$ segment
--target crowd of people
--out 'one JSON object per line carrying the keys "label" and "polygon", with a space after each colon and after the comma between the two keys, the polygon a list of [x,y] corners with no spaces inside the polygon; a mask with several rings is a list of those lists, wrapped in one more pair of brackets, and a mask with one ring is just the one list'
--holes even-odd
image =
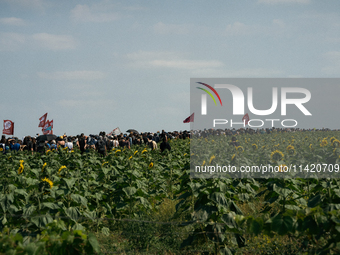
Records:
{"label": "crowd of people", "polygon": [[136,145],[144,145],[149,147],[154,150],[159,149],[162,153],[167,150],[170,151],[171,147],[169,143],[169,139],[185,139],[189,137],[190,133],[186,131],[176,132],[165,132],[163,129],[162,132],[150,133],[151,132],[145,133],[131,132],[128,134],[108,135],[104,132],[100,132],[99,135],[93,135],[91,134],[87,136],[82,133],[82,134],[75,136],[66,136],[68,135],[56,136],[53,140],[40,139],[42,136],[30,137],[32,136],[26,136],[22,139],[18,139],[17,137],[11,137],[6,139],[5,135],[2,135],[0,142],[0,150],[4,153],[11,151],[30,151],[32,154],[38,152],[43,153],[48,150],[57,150],[66,148],[71,151],[76,147],[80,150],[82,154],[90,150],[95,150],[104,156],[106,153],[114,148],[125,148],[129,149]]}
{"label": "crowd of people", "polygon": [[[331,131],[327,128],[319,129],[279,128],[276,128],[272,128],[252,129],[251,128],[229,129],[207,129],[201,130],[165,132],[164,130],[153,133],[147,132],[143,133],[131,132],[128,134],[108,135],[104,132],[100,132],[99,135],[87,135],[82,134],[75,136],[67,136],[66,134],[61,136],[55,136],[55,139],[49,140],[42,139],[37,135],[36,137],[26,136],[22,139],[15,137],[6,138],[3,134],[0,141],[0,152],[5,153],[12,151],[28,151],[32,153],[38,152],[43,153],[47,150],[55,150],[66,148],[71,151],[76,147],[80,150],[82,154],[90,150],[96,150],[104,156],[106,153],[114,148],[127,148],[129,149],[136,145],[143,145],[148,146],[152,149],[155,150],[159,149],[162,153],[167,150],[171,151],[171,147],[168,141],[171,139],[184,139],[192,137],[207,137],[211,135],[217,135],[232,136],[233,139],[236,135],[247,134],[269,134],[275,132],[303,132],[326,131]],[[233,146],[236,140],[237,139],[232,140]]]}

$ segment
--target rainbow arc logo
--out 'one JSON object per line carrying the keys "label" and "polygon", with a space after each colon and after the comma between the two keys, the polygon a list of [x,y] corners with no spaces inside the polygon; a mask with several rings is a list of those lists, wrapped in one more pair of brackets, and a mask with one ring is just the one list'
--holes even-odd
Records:
{"label": "rainbow arc logo", "polygon": [[[206,109],[207,103],[206,94],[202,94],[201,100],[202,104],[201,113],[202,115],[206,115]],[[211,90],[217,97],[219,100],[221,106],[222,106],[222,102],[220,97],[216,90],[211,86],[207,84],[200,82],[196,82],[198,83],[205,86]],[[213,100],[216,106],[217,106],[217,103],[212,93],[208,90],[200,87],[195,87],[198,89],[205,91]]]}

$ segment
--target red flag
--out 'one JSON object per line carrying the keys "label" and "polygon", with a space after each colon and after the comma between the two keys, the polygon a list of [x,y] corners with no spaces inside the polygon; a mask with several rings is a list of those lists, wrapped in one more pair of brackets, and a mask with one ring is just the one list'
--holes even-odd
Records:
{"label": "red flag", "polygon": [[53,134],[53,120],[51,121],[47,120],[45,123],[44,128],[43,126],[42,131],[44,135],[47,134]]}
{"label": "red flag", "polygon": [[39,119],[40,123],[39,123],[38,127],[44,127],[47,117],[47,113],[46,113],[41,117]]}
{"label": "red flag", "polygon": [[14,133],[14,122],[13,122],[10,120],[4,120],[3,127],[4,125],[3,132],[1,133],[8,135],[13,135]]}
{"label": "red flag", "polygon": [[194,122],[194,113],[192,114],[183,121],[183,123],[187,123]]}
{"label": "red flag", "polygon": [[42,128],[42,131],[46,130],[49,126],[50,124],[49,125],[49,120],[46,120]]}
{"label": "red flag", "polygon": [[246,126],[247,125],[249,121],[249,116],[247,112],[243,117],[242,119],[243,123],[244,121]]}

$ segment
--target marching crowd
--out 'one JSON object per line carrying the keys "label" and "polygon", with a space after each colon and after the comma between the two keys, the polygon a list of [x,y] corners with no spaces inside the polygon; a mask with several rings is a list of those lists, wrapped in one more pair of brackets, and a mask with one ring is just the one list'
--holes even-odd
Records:
{"label": "marching crowd", "polygon": [[163,130],[162,132],[150,133],[144,133],[130,132],[130,134],[108,135],[104,132],[100,132],[99,135],[91,135],[85,136],[83,133],[76,136],[69,136],[65,135],[56,137],[51,140],[45,138],[47,136],[39,136],[35,137],[27,136],[20,140],[17,137],[7,138],[3,135],[0,141],[0,151],[6,153],[9,151],[28,151],[33,153],[38,152],[42,153],[48,150],[55,150],[67,148],[69,150],[73,150],[76,146],[80,150],[82,154],[90,150],[96,150],[104,156],[108,151],[118,147],[123,148],[125,147],[129,149],[134,146],[143,144],[155,150],[159,148],[162,153],[166,150],[171,150],[171,147],[168,141],[171,139],[184,139],[189,137],[189,132],[186,131],[182,132],[166,132]]}
{"label": "marching crowd", "polygon": [[96,150],[104,156],[108,151],[118,147],[130,149],[132,146],[144,144],[154,150],[159,148],[162,153],[166,150],[172,150],[168,140],[173,139],[185,139],[191,137],[206,137],[212,135],[222,135],[235,137],[235,136],[247,133],[248,134],[269,134],[275,132],[303,132],[326,131],[331,131],[327,128],[319,129],[308,129],[290,128],[286,129],[278,128],[257,129],[257,130],[248,128],[242,129],[206,129],[202,130],[166,132],[165,131],[153,133],[145,133],[131,132],[128,134],[108,135],[104,132],[100,132],[99,135],[91,135],[85,136],[83,133],[76,136],[69,136],[65,135],[61,136],[54,136],[54,139],[50,140],[46,139],[38,139],[44,136],[39,136],[35,137],[27,136],[20,140],[17,137],[7,138],[3,134],[0,141],[0,152],[5,153],[9,151],[28,151],[32,153],[38,152],[43,153],[47,150],[55,150],[67,148],[69,151],[76,147],[79,148],[82,154],[90,150]]}

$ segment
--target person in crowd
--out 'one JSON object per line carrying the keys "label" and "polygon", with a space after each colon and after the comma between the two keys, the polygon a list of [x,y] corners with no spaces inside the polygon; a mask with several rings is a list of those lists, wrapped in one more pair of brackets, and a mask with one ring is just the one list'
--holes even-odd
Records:
{"label": "person in crowd", "polygon": [[96,148],[99,154],[101,154],[102,157],[106,156],[107,149],[106,144],[102,136],[99,136],[98,140],[96,144]]}
{"label": "person in crowd", "polygon": [[152,136],[149,136],[148,139],[148,146],[153,150],[157,149],[157,143],[156,142],[152,140]]}
{"label": "person in crowd", "polygon": [[73,150],[73,144],[72,139],[73,138],[69,137],[68,136],[67,141],[65,144],[65,149],[67,147],[69,151]]}
{"label": "person in crowd", "polygon": [[0,149],[2,149],[2,153],[5,153],[5,148],[6,140],[5,135],[2,135],[0,142]]}
{"label": "person in crowd", "polygon": [[81,154],[83,154],[85,150],[86,146],[86,136],[85,138],[84,133],[81,133],[80,138],[79,137],[77,145],[81,152]]}
{"label": "person in crowd", "polygon": [[50,149],[53,150],[57,150],[57,147],[55,139],[54,141],[53,139],[50,143]]}
{"label": "person in crowd", "polygon": [[161,142],[160,147],[161,153],[162,153],[166,150],[171,151],[171,147],[169,143],[167,141],[167,136],[164,136],[163,139],[162,144]]}
{"label": "person in crowd", "polygon": [[63,148],[65,147],[65,143],[66,143],[63,136],[61,136],[57,138],[57,146],[58,150],[60,148],[58,147]]}
{"label": "person in crowd", "polygon": [[14,139],[12,139],[10,143],[10,150],[13,151],[19,151],[20,147],[20,145],[21,141],[17,141]]}

